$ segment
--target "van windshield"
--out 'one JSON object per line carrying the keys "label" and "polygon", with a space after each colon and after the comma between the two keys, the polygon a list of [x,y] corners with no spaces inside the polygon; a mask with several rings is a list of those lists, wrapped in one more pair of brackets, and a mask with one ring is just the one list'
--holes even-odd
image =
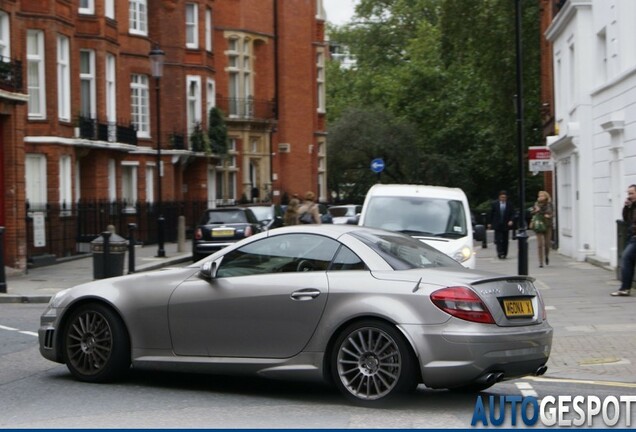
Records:
{"label": "van windshield", "polygon": [[458,200],[452,200],[440,198],[415,197],[377,196],[371,198],[368,202],[368,207],[365,211],[364,226],[379,228],[391,231],[397,231],[413,236],[427,236],[451,238],[459,238],[467,236],[466,216],[462,202]]}

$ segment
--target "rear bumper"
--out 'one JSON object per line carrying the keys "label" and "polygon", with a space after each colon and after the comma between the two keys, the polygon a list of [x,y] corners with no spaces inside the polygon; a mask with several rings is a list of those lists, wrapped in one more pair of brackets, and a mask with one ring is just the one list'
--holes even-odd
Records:
{"label": "rear bumper", "polygon": [[503,373],[500,379],[506,380],[534,374],[547,363],[551,350],[553,330],[546,322],[538,325],[512,328],[504,328],[493,325],[468,323],[464,322],[454,326],[400,326],[412,343],[420,364],[422,382],[427,386],[433,388],[450,388],[467,385],[482,380],[488,373]]}
{"label": "rear bumper", "polygon": [[208,243],[197,243],[193,244],[193,253],[196,255],[209,255],[222,249],[235,243],[237,241],[229,241],[231,242]]}

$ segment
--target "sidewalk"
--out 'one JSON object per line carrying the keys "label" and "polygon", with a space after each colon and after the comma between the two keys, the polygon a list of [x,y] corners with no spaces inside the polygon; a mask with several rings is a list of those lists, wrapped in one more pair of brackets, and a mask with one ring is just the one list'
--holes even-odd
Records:
{"label": "sidewalk", "polygon": [[[554,341],[546,377],[636,383],[636,291],[631,297],[612,297],[608,294],[618,288],[619,284],[614,272],[583,262],[576,262],[553,251],[550,255],[550,265],[539,269],[535,239],[532,235],[528,242],[529,274],[537,279],[535,284],[541,291],[547,306],[548,320],[554,328]],[[62,289],[93,280],[93,260],[91,256],[43,267],[36,268],[23,275],[7,275],[7,294],[0,294],[0,303],[17,302],[47,302],[51,295]],[[157,247],[153,245],[135,248],[135,268],[137,272],[146,271],[172,265],[185,265],[191,260],[191,253],[188,247],[186,252],[177,252],[177,244],[165,244],[166,258],[156,258]],[[496,257],[496,250],[492,241],[485,250],[477,246],[477,269],[516,275],[518,267],[517,255],[519,242],[511,240],[508,259],[501,260]],[[126,256],[124,274],[128,273]]]}

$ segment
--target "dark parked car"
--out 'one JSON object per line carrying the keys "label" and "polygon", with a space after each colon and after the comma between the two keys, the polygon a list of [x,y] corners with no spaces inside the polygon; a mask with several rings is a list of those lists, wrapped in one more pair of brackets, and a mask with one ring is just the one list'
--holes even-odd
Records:
{"label": "dark parked car", "polygon": [[254,213],[251,209],[238,207],[228,207],[224,208],[209,209],[205,211],[194,231],[193,240],[193,259],[195,262],[215,252],[240,240],[262,231],[261,225]]}
{"label": "dark parked car", "polygon": [[243,206],[252,210],[252,211],[260,223],[263,230],[267,230],[283,226],[284,222],[283,218],[284,212],[281,206],[277,204],[250,204]]}
{"label": "dark parked car", "polygon": [[323,224],[332,224],[333,222],[333,218],[331,214],[329,213],[327,205],[323,203],[318,203],[319,211],[322,225]]}

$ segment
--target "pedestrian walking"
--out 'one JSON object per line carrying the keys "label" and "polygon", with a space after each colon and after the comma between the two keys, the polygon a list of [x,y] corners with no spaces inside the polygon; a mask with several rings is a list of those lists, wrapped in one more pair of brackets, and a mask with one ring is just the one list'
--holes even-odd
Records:
{"label": "pedestrian walking", "polygon": [[320,224],[321,222],[318,206],[315,202],[315,194],[309,190],[305,195],[305,201],[301,205],[298,210],[299,218],[299,222],[303,224]]}
{"label": "pedestrian walking", "polygon": [[531,211],[533,216],[530,225],[530,229],[534,230],[536,236],[538,249],[539,267],[542,267],[545,259],[545,265],[549,265],[549,254],[551,246],[553,219],[554,210],[549,193],[546,191],[539,191],[536,201]]}
{"label": "pedestrian walking", "polygon": [[495,241],[497,253],[499,259],[505,259],[508,253],[509,237],[509,231],[514,227],[514,208],[507,200],[507,192],[503,190],[499,192],[498,199],[491,204],[489,219],[488,229],[493,229],[495,234]]}
{"label": "pedestrian walking", "polygon": [[298,210],[300,203],[298,199],[292,198],[289,203],[285,211],[284,218],[284,225],[287,226],[295,225],[299,224],[299,219],[298,221],[299,215]]}
{"label": "pedestrian walking", "polygon": [[621,263],[621,286],[619,290],[611,293],[612,296],[629,296],[633,281],[634,275],[634,269],[636,262],[636,184],[631,184],[627,190],[627,195],[622,212],[622,216],[626,226],[626,236],[625,247],[622,254]]}

